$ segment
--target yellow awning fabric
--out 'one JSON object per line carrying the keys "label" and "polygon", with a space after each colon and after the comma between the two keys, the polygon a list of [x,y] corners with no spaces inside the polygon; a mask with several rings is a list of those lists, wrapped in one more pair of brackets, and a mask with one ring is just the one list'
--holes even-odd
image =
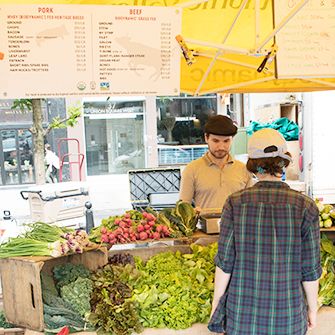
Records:
{"label": "yellow awning fabric", "polygon": [[[295,92],[328,90],[335,89],[335,78],[317,78],[275,79],[275,71],[274,62],[269,64],[267,73],[256,71],[274,42],[273,38],[266,39],[273,29],[273,15],[272,0],[210,0],[206,2],[190,0],[62,0],[22,0],[18,1],[0,0],[0,4],[51,4],[106,5],[155,6],[175,6],[183,9],[182,26],[182,35],[189,49],[193,50],[196,62],[189,67],[182,56],[181,63],[181,76],[180,83],[181,91],[190,94],[203,94],[216,92],[235,93],[260,92]],[[255,46],[263,45],[260,54],[256,55]],[[259,10],[255,12],[255,3],[259,4]]]}

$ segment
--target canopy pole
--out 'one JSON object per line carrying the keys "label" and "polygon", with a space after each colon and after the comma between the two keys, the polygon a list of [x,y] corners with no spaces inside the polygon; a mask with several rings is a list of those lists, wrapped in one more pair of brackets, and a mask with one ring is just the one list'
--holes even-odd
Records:
{"label": "canopy pole", "polygon": [[223,39],[221,43],[224,44],[229,36],[238,19],[240,16],[246,5],[249,0],[244,0],[237,13],[228,31]]}
{"label": "canopy pole", "polygon": [[274,29],[260,44],[256,46],[255,51],[261,50],[283,27],[304,7],[302,6],[305,6],[309,0],[302,0],[301,2],[286,15],[278,25],[278,26],[274,28]]}
{"label": "canopy pole", "polygon": [[335,87],[335,83],[330,82],[326,82],[322,80],[317,79],[309,78],[300,77],[300,79],[308,81],[313,82],[320,84],[322,84],[326,86],[333,87]]}
{"label": "canopy pole", "polygon": [[255,0],[255,45],[254,43],[255,47],[259,44],[260,32],[260,0]]}
{"label": "canopy pole", "polygon": [[[200,90],[208,76],[215,63],[217,58],[223,53],[222,49],[218,49],[218,50],[215,55],[207,69],[200,82],[195,92],[195,95],[198,95]],[[241,14],[244,9],[246,5],[249,0],[244,0],[237,13],[230,27],[227,32],[222,41],[222,44],[224,44],[228,38],[232,30]]]}
{"label": "canopy pole", "polygon": [[[248,68],[252,69],[257,70],[258,66],[243,62],[236,61],[230,60],[232,59],[222,57],[218,57],[217,60],[225,62],[230,64],[239,65]],[[200,56],[206,58],[213,58],[213,55],[208,54],[199,52],[201,53],[196,53],[195,56]],[[273,71],[268,71],[267,74],[274,74]]]}
{"label": "canopy pole", "polygon": [[270,77],[263,78],[245,82],[232,85],[219,88],[218,88],[214,90],[203,91],[202,94],[216,93],[228,91],[241,87],[247,86],[251,85],[268,81],[276,79],[274,76],[268,76]]}
{"label": "canopy pole", "polygon": [[240,54],[249,55],[250,53],[248,49],[241,48],[230,46],[226,46],[220,43],[215,43],[209,42],[193,39],[188,38],[184,38],[185,42],[202,46],[210,47],[214,49],[219,49],[223,51],[226,51],[235,53]]}
{"label": "canopy pole", "polygon": [[[242,62],[231,60],[227,58],[222,57],[218,57],[217,60],[220,60],[225,62],[228,63],[236,65],[240,65],[248,68],[255,69],[255,70],[259,67],[254,65]],[[214,58],[212,57],[214,56],[203,53],[198,53],[195,55],[201,56],[207,58]]]}

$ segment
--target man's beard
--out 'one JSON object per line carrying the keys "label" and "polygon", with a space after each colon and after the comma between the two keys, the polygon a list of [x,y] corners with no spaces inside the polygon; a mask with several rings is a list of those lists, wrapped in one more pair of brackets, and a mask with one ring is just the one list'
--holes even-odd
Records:
{"label": "man's beard", "polygon": [[228,152],[223,150],[211,151],[213,150],[209,149],[210,152],[213,157],[217,159],[224,159],[228,154]]}

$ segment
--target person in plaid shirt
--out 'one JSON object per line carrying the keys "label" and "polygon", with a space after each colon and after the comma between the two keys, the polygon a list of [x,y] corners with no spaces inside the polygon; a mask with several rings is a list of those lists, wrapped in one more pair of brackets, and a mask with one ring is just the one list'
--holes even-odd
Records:
{"label": "person in plaid shirt", "polygon": [[218,253],[215,259],[216,267],[215,286],[211,317],[208,327],[212,332],[234,335],[305,335],[308,330],[316,326],[318,280],[322,271],[320,264],[320,239],[318,209],[312,199],[293,190],[280,179],[291,160],[284,137],[275,129],[262,129],[253,134],[249,140],[248,147],[249,160],[246,165],[249,171],[256,174],[258,182],[250,188],[232,194],[226,201],[222,214]]}

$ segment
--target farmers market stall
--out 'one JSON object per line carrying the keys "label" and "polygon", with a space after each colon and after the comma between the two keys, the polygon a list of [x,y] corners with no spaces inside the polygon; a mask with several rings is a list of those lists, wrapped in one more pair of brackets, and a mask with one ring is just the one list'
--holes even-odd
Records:
{"label": "farmers market stall", "polygon": [[[174,207],[156,211],[151,208],[127,211],[121,215],[113,216],[103,219],[100,226],[94,228],[88,237],[84,231],[61,228],[38,222],[27,226],[26,233],[0,246],[0,268],[2,279],[4,310],[7,320],[13,324],[30,330],[25,333],[32,334],[42,331],[57,332],[65,326],[74,331],[94,334],[99,330],[115,334],[130,334],[141,332],[145,335],[185,335],[193,332],[198,335],[210,334],[207,328],[214,285],[214,256],[217,250],[217,234],[209,235],[197,229],[198,215],[191,205],[178,201]],[[329,236],[334,228],[334,208],[316,200],[320,213],[320,228],[322,232],[321,247],[323,272],[320,281],[319,306],[335,306],[335,246]],[[320,323],[316,332],[310,334],[330,334],[335,329],[330,322]],[[331,307],[321,307],[319,314],[328,320],[334,311]],[[326,225],[323,222],[330,219]]]}

